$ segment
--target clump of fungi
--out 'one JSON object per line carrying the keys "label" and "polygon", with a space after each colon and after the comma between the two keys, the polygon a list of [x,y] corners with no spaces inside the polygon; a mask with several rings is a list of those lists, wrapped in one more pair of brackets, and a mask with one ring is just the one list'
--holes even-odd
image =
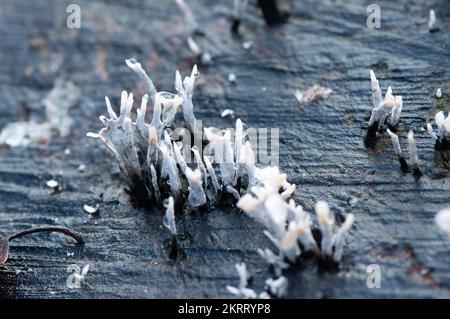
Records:
{"label": "clump of fungi", "polygon": [[[175,210],[205,210],[221,203],[232,202],[266,228],[266,234],[276,247],[277,254],[268,249],[260,251],[261,256],[274,268],[277,278],[268,283],[277,296],[284,286],[281,276],[281,271],[297,261],[302,252],[311,252],[321,259],[336,263],[340,261],[343,253],[344,239],[353,222],[353,215],[349,214],[341,227],[334,227],[334,220],[326,202],[318,202],[316,208],[319,238],[314,238],[311,219],[308,214],[290,198],[295,190],[295,185],[288,182],[277,166],[260,167],[256,165],[255,153],[247,135],[247,129],[240,119],[236,120],[234,132],[213,127],[202,127],[202,122],[197,119],[193,111],[193,97],[195,81],[200,75],[195,65],[190,75],[183,79],[177,70],[175,78],[175,93],[157,91],[151,79],[136,60],[128,59],[126,64],[147,83],[148,93],[143,98],[134,123],[130,117],[133,106],[133,95],[123,91],[119,116],[115,112],[107,97],[106,102],[109,118],[100,115],[100,120],[105,127],[97,133],[88,133],[88,136],[98,139],[109,149],[117,161],[127,186],[128,192],[136,205],[146,207],[158,205],[165,197],[166,214],[163,222],[172,234],[173,246],[170,255],[175,258],[178,250],[176,241],[178,234],[175,221]],[[153,117],[150,123],[144,121],[148,103],[153,103]]]}
{"label": "clump of fungi", "polygon": [[373,146],[376,141],[378,132],[382,131],[384,125],[386,125],[390,130],[395,132],[399,123],[403,105],[403,101],[402,96],[394,96],[392,93],[392,88],[389,86],[383,99],[381,88],[379,82],[376,77],[374,72],[370,69],[372,103],[373,107],[369,121],[366,139],[366,145]]}

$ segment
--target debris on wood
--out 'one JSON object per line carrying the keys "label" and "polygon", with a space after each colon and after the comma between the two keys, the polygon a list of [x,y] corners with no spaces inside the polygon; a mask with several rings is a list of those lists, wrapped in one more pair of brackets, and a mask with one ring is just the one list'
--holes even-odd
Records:
{"label": "debris on wood", "polygon": [[37,123],[33,120],[8,123],[0,133],[0,144],[5,144],[14,147],[20,147],[35,146],[49,143],[52,136],[52,130],[58,131],[60,136],[64,137],[68,136],[73,121],[69,114],[69,110],[75,105],[81,96],[81,92],[79,88],[75,86],[71,81],[67,82],[59,79],[55,81],[53,89],[48,93],[43,102],[45,109],[45,121]]}
{"label": "debris on wood", "polygon": [[304,106],[316,101],[327,99],[332,92],[333,91],[329,88],[323,87],[319,85],[315,84],[303,92],[299,90],[296,90],[294,94],[297,100],[301,106]]}
{"label": "debris on wood", "polygon": [[60,233],[72,238],[79,244],[84,244],[85,242],[82,234],[72,230],[68,228],[56,226],[43,226],[39,227],[33,227],[6,237],[0,239],[0,265],[5,264],[8,258],[9,252],[10,242],[15,239],[28,235],[40,232],[55,232]]}

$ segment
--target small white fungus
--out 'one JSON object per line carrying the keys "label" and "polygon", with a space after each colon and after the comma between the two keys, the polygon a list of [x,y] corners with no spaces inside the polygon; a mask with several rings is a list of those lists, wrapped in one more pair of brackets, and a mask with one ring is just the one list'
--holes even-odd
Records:
{"label": "small white fungus", "polygon": [[94,205],[96,206],[90,206],[92,205],[85,204],[83,207],[86,212],[90,214],[95,214],[99,212],[99,206],[100,208],[99,204]]}
{"label": "small white fungus", "polygon": [[59,183],[55,180],[52,179],[52,180],[47,181],[46,183],[47,187],[52,188],[50,189],[57,190],[59,187]]}

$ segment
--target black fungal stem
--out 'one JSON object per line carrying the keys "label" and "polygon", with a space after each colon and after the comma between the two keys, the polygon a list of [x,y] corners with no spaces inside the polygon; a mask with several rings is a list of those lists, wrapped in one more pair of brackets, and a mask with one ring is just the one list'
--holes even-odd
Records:
{"label": "black fungal stem", "polygon": [[178,256],[178,247],[177,236],[172,234],[171,245],[169,256],[170,259],[176,260]]}
{"label": "black fungal stem", "polygon": [[283,23],[287,21],[288,15],[287,13],[279,10],[277,4],[276,0],[258,0],[258,5],[261,9],[263,14],[263,16],[267,24],[267,25],[271,26]]}
{"label": "black fungal stem", "polygon": [[379,122],[377,121],[375,121],[372,125],[368,127],[366,138],[372,140],[376,139],[378,130],[379,128]]}
{"label": "black fungal stem", "polygon": [[414,164],[413,169],[412,171],[414,176],[418,177],[418,178],[422,176],[423,174],[420,169],[416,164],[415,166]]}
{"label": "black fungal stem", "polygon": [[407,173],[409,171],[409,167],[407,162],[405,158],[403,156],[399,156],[398,159],[401,167],[401,171],[405,173]]}

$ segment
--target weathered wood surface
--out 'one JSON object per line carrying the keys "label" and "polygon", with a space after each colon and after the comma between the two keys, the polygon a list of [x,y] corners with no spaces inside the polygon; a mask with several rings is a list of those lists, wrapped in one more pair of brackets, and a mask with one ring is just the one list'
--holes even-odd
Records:
{"label": "weathered wood surface", "polygon": [[[382,11],[382,29],[372,31],[366,27],[366,7],[371,1],[294,1],[289,23],[277,28],[267,28],[251,6],[239,39],[228,32],[231,6],[204,0],[189,1],[206,33],[206,43],[214,58],[213,66],[200,68],[201,77],[194,97],[197,115],[209,125],[228,127],[230,123],[218,115],[225,108],[230,108],[250,126],[280,128],[280,166],[297,185],[296,200],[309,210],[318,199],[327,200],[337,214],[353,212],[356,217],[355,227],[351,233],[342,266],[338,272],[321,272],[314,261],[308,261],[287,274],[290,282],[289,297],[334,298],[357,297],[450,297],[450,242],[434,225],[434,212],[450,203],[450,181],[445,170],[434,167],[432,141],[421,128],[437,110],[449,110],[450,56],[450,3],[446,1],[379,1]],[[12,242],[9,262],[0,268],[0,296],[9,298],[170,297],[230,297],[224,286],[238,282],[234,264],[243,260],[254,275],[253,286],[259,291],[270,273],[256,253],[256,248],[270,246],[261,228],[236,209],[222,208],[207,213],[179,217],[185,258],[176,262],[169,260],[167,248],[170,236],[162,226],[161,209],[146,212],[133,209],[126,198],[118,175],[111,174],[112,156],[95,142],[85,137],[86,131],[97,131],[100,127],[98,116],[105,113],[104,95],[111,96],[116,107],[122,89],[132,90],[140,97],[144,88],[124,63],[125,58],[136,57],[146,66],[159,90],[173,90],[174,72],[178,67],[186,74],[194,62],[185,42],[184,22],[174,1],[78,1],[82,10],[82,28],[73,32],[65,27],[67,1],[2,0],[0,4],[0,113],[0,129],[8,122],[43,116],[42,100],[58,78],[73,81],[82,91],[81,101],[70,110],[75,122],[68,138],[54,137],[47,146],[38,148],[0,148],[0,234],[8,234],[34,225],[51,224],[68,226],[84,233],[87,244],[79,248],[58,235],[37,235]],[[410,174],[402,174],[386,136],[375,152],[365,149],[363,139],[370,110],[369,68],[374,68],[384,91],[389,84],[404,100],[403,122],[406,128],[414,128],[425,176],[418,181]],[[295,88],[305,89],[316,82],[334,89],[329,99],[300,108],[293,95]],[[67,268],[69,264],[90,265],[91,269],[81,289],[66,288]],[[368,264],[380,264],[382,272],[381,289],[368,289],[366,283]],[[442,26],[441,32],[429,34],[426,25],[416,25],[416,21],[427,17],[432,5]],[[51,176],[62,183],[64,190],[54,195],[44,184]],[[85,203],[100,203],[101,211],[98,217],[91,217],[82,210]],[[436,87],[442,87],[446,95],[438,102],[433,94]],[[255,42],[250,52],[241,48],[244,39]],[[236,85],[229,84],[226,77],[231,71],[237,75]],[[86,164],[86,173],[76,171],[79,164]],[[65,148],[71,149],[71,155],[64,155]]]}

